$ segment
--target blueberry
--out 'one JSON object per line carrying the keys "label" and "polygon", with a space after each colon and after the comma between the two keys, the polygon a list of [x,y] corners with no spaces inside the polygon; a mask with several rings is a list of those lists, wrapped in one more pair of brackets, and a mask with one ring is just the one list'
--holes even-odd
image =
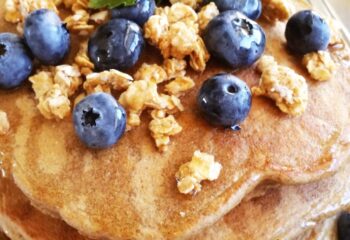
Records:
{"label": "blueberry", "polygon": [[154,0],[137,0],[135,5],[131,6],[124,7],[120,7],[112,9],[112,18],[124,18],[135,22],[141,26],[145,25],[144,24],[149,18],[151,16],[154,14],[155,8],[156,5]]}
{"label": "blueberry", "polygon": [[207,2],[214,1],[217,6],[220,12],[223,12],[229,10],[234,10],[239,11],[246,15],[249,18],[255,20],[259,18],[262,12],[262,5],[261,0],[208,0],[210,1],[205,1]]}
{"label": "blueberry", "polygon": [[230,127],[237,130],[237,125],[247,117],[251,107],[251,93],[249,87],[240,79],[230,74],[223,73],[214,76],[205,81],[200,90],[197,99],[198,105],[204,116],[211,124],[226,127]]}
{"label": "blueberry", "polygon": [[139,58],[144,45],[144,41],[140,27],[134,22],[124,19],[112,19],[107,23],[99,27],[89,40],[88,52],[91,59],[95,65],[96,70],[100,71],[112,69],[125,70],[135,65]]}
{"label": "blueberry", "polygon": [[57,65],[62,61],[69,51],[70,45],[70,37],[68,32],[64,24],[56,13],[50,10],[46,9],[40,9],[33,12],[26,18],[24,26],[24,37],[27,44],[36,58],[43,64],[48,65]]}
{"label": "blueberry", "polygon": [[261,27],[255,22],[249,19],[238,11],[230,10],[231,11],[226,11],[220,14],[211,21],[209,23],[204,31],[203,38],[206,45],[210,53],[214,56],[224,61],[234,68],[246,67],[252,65],[262,54],[264,52],[266,40],[265,34]]}
{"label": "blueberry", "polygon": [[337,226],[338,240],[350,240],[350,213],[344,212],[339,216],[337,223]]}
{"label": "blueberry", "polygon": [[0,88],[8,89],[16,87],[20,85],[24,81],[28,78],[31,73],[33,68],[31,55],[29,50],[24,43],[23,39],[14,34],[10,33],[0,33]]}
{"label": "blueberry", "polygon": [[110,94],[102,93],[96,93],[88,96],[79,102],[75,107],[73,111],[73,117],[75,130],[78,136],[84,144],[85,143],[88,147],[95,148],[106,148],[116,143],[125,131],[126,123],[126,114],[124,109]]}
{"label": "blueberry", "polygon": [[326,49],[329,43],[330,39],[330,29],[327,23],[320,16],[313,12],[309,10],[304,10],[306,11],[301,11],[293,15],[289,20],[287,24],[285,32],[285,36],[287,40],[287,44],[289,48],[297,53],[304,54],[315,51],[322,50]]}

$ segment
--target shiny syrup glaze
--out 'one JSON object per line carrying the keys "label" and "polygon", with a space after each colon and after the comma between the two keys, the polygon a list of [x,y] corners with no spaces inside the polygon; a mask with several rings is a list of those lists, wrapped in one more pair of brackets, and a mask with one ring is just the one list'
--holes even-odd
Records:
{"label": "shiny syrup glaze", "polygon": [[[32,96],[29,90],[24,88],[15,93],[2,93],[1,92],[2,96],[8,94],[7,99],[15,101],[19,100],[16,110],[23,111],[20,118],[17,118],[18,114],[17,112],[10,109],[14,106],[10,104],[1,105],[2,108],[6,108],[7,105],[9,109],[3,109],[9,113],[12,127],[11,128],[10,136],[13,136],[11,143],[7,141],[3,144],[1,144],[2,148],[1,150],[5,152],[5,158],[12,159],[11,153],[14,153],[16,155],[21,155],[21,153],[17,151],[15,152],[11,149],[19,149],[19,151],[23,151],[29,155],[30,157],[33,153],[35,155],[38,153],[32,152],[27,152],[27,150],[31,151],[37,147],[39,150],[44,148],[37,146],[35,142],[37,141],[41,141],[45,142],[45,140],[50,138],[50,134],[53,134],[52,131],[58,132],[54,129],[61,129],[58,127],[63,126],[63,124],[57,123],[50,124],[51,128],[47,128],[46,124],[43,126],[41,126],[42,118],[35,116],[32,120],[30,117],[30,113],[33,109],[33,106],[30,104],[34,104],[31,100],[27,98],[23,98],[24,95]],[[331,137],[329,142],[320,145],[322,148],[326,149],[324,153],[320,155],[319,159],[316,161],[319,163],[329,162],[329,160],[335,160],[334,157],[337,152],[338,152],[337,148],[340,148],[342,142],[334,143]],[[136,175],[136,176],[141,178],[138,180],[143,180],[145,176],[139,174],[146,171],[149,163],[146,158],[145,161],[140,162],[133,171]],[[53,158],[49,161],[54,161],[49,165],[46,164],[42,166],[47,173],[57,173],[57,168],[61,168],[59,160]],[[194,119],[192,117],[191,112],[187,111],[179,116],[184,126],[191,127],[191,123]],[[238,74],[243,78],[247,78],[251,77],[253,81],[248,84],[256,84],[257,80],[257,77],[254,77],[254,74],[248,71],[243,71]],[[85,166],[89,171],[89,167],[94,167],[88,164],[94,164],[94,162],[90,163],[89,163],[89,159],[92,159],[93,161],[98,161],[97,159],[94,160],[93,159],[96,155],[96,153],[92,153],[83,156],[83,158],[86,162]],[[261,173],[257,173],[252,176],[250,184],[253,184],[253,188],[262,178]],[[272,166],[264,161],[258,161],[260,160],[254,162],[256,168],[261,169],[266,169],[266,167]],[[267,102],[269,105],[264,104],[272,113],[279,115],[278,120],[281,120],[281,116],[273,108],[271,102],[265,100],[261,100],[261,102]],[[276,175],[276,180],[289,181],[295,175],[291,176],[283,176],[283,172],[279,175]],[[327,170],[323,169],[324,165],[321,163],[319,170],[316,175],[311,177],[319,176],[323,171],[333,170],[328,168]],[[217,183],[211,184],[206,188],[218,187],[223,183],[225,188],[224,182],[219,182]],[[185,196],[179,196],[179,201],[189,202],[189,199]],[[142,206],[141,202],[138,202],[141,204],[135,207],[138,212],[145,210]],[[240,172],[236,172],[234,176],[236,179],[240,179],[240,183],[244,183],[240,177]],[[209,198],[205,191],[201,193],[203,196],[198,195],[196,198]],[[154,147],[151,141],[147,141],[145,148]],[[29,118],[26,124],[20,123],[25,117],[29,117]],[[211,127],[199,121],[200,126],[206,128]],[[211,137],[217,137],[212,133],[205,136],[206,138]],[[167,186],[167,190],[169,187],[173,187],[173,184],[165,183]],[[193,217],[188,218],[189,223],[191,223],[195,216],[191,216]],[[221,142],[225,139],[218,139],[216,138],[215,141]],[[73,146],[66,146],[69,152]],[[333,135],[335,139],[337,135],[337,131],[336,130]],[[173,166],[171,171],[175,171],[177,166]],[[178,141],[181,142],[181,139],[173,139],[174,142]],[[130,154],[137,154],[137,152],[130,151],[129,155]],[[133,186],[137,188],[138,181],[131,184],[137,184]],[[188,151],[188,154],[184,154],[183,156],[187,156],[192,151]],[[189,134],[188,138],[193,138],[193,135]],[[335,148],[336,152],[331,152],[330,150]],[[143,137],[147,138],[146,130]],[[41,133],[41,136],[36,136],[36,133]],[[210,144],[205,148],[209,149],[211,148]],[[196,143],[197,139],[194,138],[193,143]],[[278,164],[277,166],[273,166],[280,170]],[[289,171],[291,169],[285,168],[283,169]],[[152,177],[148,180],[152,183]],[[28,149],[22,148],[27,145]],[[183,161],[183,159],[178,159],[179,162]],[[43,193],[48,190],[42,189]],[[222,155],[219,159],[223,159],[222,157],[226,155]],[[66,121],[65,124],[69,124],[69,121]],[[24,126],[29,123],[29,127]],[[23,166],[17,166],[17,168],[21,168]],[[107,172],[107,176],[112,173]],[[73,141],[74,145],[78,142]],[[31,193],[26,192],[28,196]],[[224,209],[223,211],[228,211],[228,209]],[[206,75],[201,78],[205,79]],[[22,147],[17,148],[20,144]],[[29,112],[25,112],[27,108]],[[30,144],[36,145],[35,147],[34,147]],[[21,158],[21,156],[17,156],[17,158]],[[299,180],[303,180],[302,176]],[[25,133],[26,131],[30,131],[26,134]],[[29,136],[34,138],[29,139],[29,137]],[[176,230],[181,231],[181,228]],[[280,60],[283,62],[283,59],[278,59]],[[70,135],[69,135],[69,137],[75,137]],[[300,177],[298,174],[296,178]],[[268,174],[272,173],[267,171]],[[209,72],[204,74],[210,74]],[[19,131],[22,134],[18,134]],[[22,139],[27,137],[28,139]],[[102,156],[108,156],[103,154]],[[71,167],[75,167],[72,164]],[[154,172],[158,173],[158,170]],[[154,189],[148,189],[152,191]],[[55,144],[54,140],[52,143]],[[195,119],[200,119],[196,117]],[[145,129],[144,127],[140,129]],[[344,140],[344,145],[346,142]],[[238,141],[234,143],[239,143]],[[308,179],[303,179],[306,181]],[[163,189],[160,185],[159,187]],[[143,197],[140,195],[141,199]],[[233,212],[237,211],[235,209]],[[164,227],[169,227],[168,225]],[[144,230],[149,230],[148,228]],[[149,234],[154,234],[153,232]],[[183,100],[186,102],[186,99]],[[38,114],[34,112],[34,114]],[[256,119],[257,121],[260,119]],[[177,145],[179,144],[173,143]],[[306,171],[309,169],[305,169]],[[252,187],[247,190],[251,189]],[[285,60],[284,61],[289,62]],[[220,131],[216,130],[214,131]]]}

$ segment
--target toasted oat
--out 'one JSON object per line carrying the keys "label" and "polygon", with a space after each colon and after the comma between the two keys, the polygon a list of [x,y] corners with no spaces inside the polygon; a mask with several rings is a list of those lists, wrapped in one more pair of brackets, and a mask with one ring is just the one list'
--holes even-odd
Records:
{"label": "toasted oat", "polygon": [[133,79],[130,75],[127,74],[114,69],[111,69],[111,70],[98,73],[91,73],[86,76],[86,80],[83,85],[84,90],[89,94],[97,92],[105,92],[110,93],[111,89],[118,90],[123,90],[127,89],[130,85],[132,83]]}
{"label": "toasted oat", "polygon": [[38,98],[39,102],[37,106],[42,115],[46,118],[49,119],[55,118],[62,119],[66,117],[70,114],[70,101],[58,84],[54,84],[50,89],[45,95]]}
{"label": "toasted oat", "polygon": [[162,14],[163,15],[155,15],[151,16],[144,26],[144,37],[149,40],[150,44],[157,46],[159,45],[161,39],[165,37],[165,33],[168,32],[169,24],[168,19],[166,15]]}
{"label": "toasted oat", "polygon": [[218,15],[219,15],[219,11],[215,3],[213,2],[210,3],[201,8],[200,12],[198,14],[198,21],[200,30],[204,30],[208,24],[212,19]]}
{"label": "toasted oat", "polygon": [[80,71],[81,74],[86,76],[87,75],[93,72],[94,66],[94,65],[89,58],[87,53],[88,43],[89,42],[85,41],[80,44],[80,48],[77,54],[74,59],[76,65],[79,67]]}
{"label": "toasted oat", "polygon": [[190,65],[194,70],[199,71],[204,71],[206,66],[206,62],[208,62],[210,55],[208,51],[205,46],[204,42],[203,42],[202,38],[198,38],[196,43],[194,46],[193,52],[190,55]]}
{"label": "toasted oat", "polygon": [[9,131],[10,127],[9,121],[7,116],[6,112],[5,112],[1,110],[0,111],[0,135],[4,135]]}
{"label": "toasted oat", "polygon": [[137,80],[143,80],[152,81],[158,84],[164,81],[168,78],[167,74],[164,69],[160,66],[156,64],[151,64],[143,63],[141,66],[134,75],[134,78]]}
{"label": "toasted oat", "polygon": [[295,11],[295,8],[293,4],[290,0],[262,0],[262,7],[263,5],[262,15],[265,19],[272,23],[278,21],[284,21],[288,20]]}
{"label": "toasted oat", "polygon": [[67,17],[64,21],[65,22],[68,29],[72,32],[81,35],[87,35],[91,33],[94,29],[96,27],[92,24],[89,24],[90,16],[89,12],[87,10],[83,9],[79,9],[75,11],[73,15]]}
{"label": "toasted oat", "polygon": [[19,23],[23,24],[25,18],[32,12],[36,10],[41,9],[43,8],[52,10],[56,12],[58,12],[56,5],[56,1],[50,0],[6,0],[4,8],[5,8],[5,13],[4,17],[6,21],[13,23]]}
{"label": "toasted oat", "polygon": [[191,8],[195,9],[199,7],[198,6],[202,3],[202,0],[170,0],[170,3],[173,4],[177,3],[179,2],[191,7]]}
{"label": "toasted oat", "polygon": [[335,71],[336,66],[334,62],[331,57],[330,53],[326,51],[317,51],[319,52],[314,52],[304,55],[302,62],[305,67],[306,67],[312,78],[316,80],[323,81],[329,80],[332,76],[334,71]]}
{"label": "toasted oat", "polygon": [[168,113],[174,113],[180,111],[184,111],[184,107],[182,104],[180,99],[176,96],[172,95],[160,94],[161,97],[165,104],[165,108],[163,110],[167,112]]}
{"label": "toasted oat", "polygon": [[101,24],[107,21],[109,14],[110,13],[106,10],[104,10],[93,14],[90,16],[90,20],[91,20],[98,24]]}
{"label": "toasted oat", "polygon": [[180,166],[179,170],[176,174],[177,186],[180,193],[187,194],[194,194],[201,191],[201,181],[206,180],[212,181],[216,180],[219,176],[222,168],[222,165],[218,162],[216,162],[214,156],[206,153],[201,152],[198,150],[194,152],[192,160]]}
{"label": "toasted oat", "polygon": [[159,119],[157,114],[154,114],[155,118],[149,123],[149,128],[151,132],[151,135],[155,140],[156,145],[160,151],[167,151],[167,147],[170,143],[170,136],[174,136],[182,131],[182,127],[178,124],[173,115],[170,115],[166,117],[162,117],[162,115]]}
{"label": "toasted oat", "polygon": [[176,78],[165,86],[165,91],[172,95],[178,96],[182,94],[186,91],[194,87],[195,85],[194,81],[191,78],[187,77],[178,77]]}
{"label": "toasted oat", "polygon": [[193,69],[197,71],[204,71],[206,63],[209,59],[209,54],[204,44],[202,39],[199,35],[198,16],[192,8],[182,3],[179,2],[174,4],[170,7],[158,8],[155,15],[151,16],[144,26],[145,38],[152,44],[159,48],[162,54],[165,59],[173,57],[180,60],[188,56],[190,57],[190,63]]}
{"label": "toasted oat", "polygon": [[125,92],[122,93],[119,99],[119,103],[125,108],[128,114],[127,123],[129,128],[140,125],[140,121],[139,117],[144,109],[148,107],[155,109],[162,109],[166,107],[166,103],[164,101],[159,95],[157,89],[157,85],[154,81],[140,80],[138,81],[134,81]]}
{"label": "toasted oat", "polygon": [[54,68],[53,67],[54,75],[54,83],[56,83],[59,85],[63,92],[66,92],[68,96],[72,96],[76,91],[81,84],[82,82],[81,75],[77,66],[63,65],[59,65]]}
{"label": "toasted oat", "polygon": [[32,82],[32,87],[35,93],[35,97],[39,102],[37,106],[42,115],[46,118],[49,119],[55,118],[62,119],[70,114],[70,103],[69,96],[72,96],[76,91],[82,82],[79,70],[76,66],[64,65],[60,65],[58,66],[49,68],[48,70],[42,70],[37,73],[29,78],[29,81]]}
{"label": "toasted oat", "polygon": [[73,14],[67,17],[64,21],[67,25],[67,27],[70,31],[79,35],[85,36],[90,34],[95,28],[97,24],[102,24],[108,20],[109,14],[107,10],[102,10],[98,12],[92,14],[88,6],[89,0],[63,0],[64,5],[72,10]]}
{"label": "toasted oat", "polygon": [[306,81],[301,75],[299,75],[291,69],[287,67],[279,65],[277,63],[272,56],[263,56],[260,60],[258,64],[258,68],[262,73],[261,79],[258,87],[253,87],[252,90],[253,94],[257,96],[266,96],[274,100],[281,111],[294,116],[300,115],[306,110],[308,98],[308,89]]}
{"label": "toasted oat", "polygon": [[159,44],[160,49],[164,58],[176,57],[174,58],[182,59],[189,55],[193,52],[195,44],[196,44],[198,36],[196,30],[187,26],[186,23],[180,21],[170,25],[169,30],[166,37],[162,38]]}
{"label": "toasted oat", "polygon": [[165,59],[163,63],[163,67],[167,74],[169,80],[177,77],[181,77],[186,75],[186,67],[187,65],[185,60],[181,60],[174,58],[170,58],[172,59]]}

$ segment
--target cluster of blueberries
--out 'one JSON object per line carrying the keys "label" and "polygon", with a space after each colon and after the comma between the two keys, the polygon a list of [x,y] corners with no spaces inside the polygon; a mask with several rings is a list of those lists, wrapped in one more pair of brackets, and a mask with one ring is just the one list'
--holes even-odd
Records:
{"label": "cluster of blueberries", "polygon": [[[40,9],[30,14],[25,21],[23,38],[11,33],[0,33],[0,88],[9,89],[17,87],[32,74],[34,57],[43,65],[56,65],[62,62],[70,50],[70,35],[64,24],[55,12],[45,9]],[[260,17],[262,10],[261,0],[207,0],[204,4],[214,1],[221,13],[210,21],[203,33],[203,39],[208,50],[213,57],[224,62],[234,69],[249,67],[262,55],[265,49],[266,37],[262,28],[254,21]],[[145,44],[141,28],[144,24],[154,13],[156,5],[154,0],[137,0],[135,5],[127,7],[120,7],[111,10],[112,19],[97,29],[89,39],[88,53],[95,66],[95,71],[100,71],[112,69],[125,70],[134,66],[139,59]],[[203,83],[197,98],[198,105],[205,118],[212,124],[228,128],[239,129],[238,124],[246,118],[251,108],[251,91],[245,82],[230,74],[222,73],[212,77]],[[74,123],[78,137],[89,147],[96,148],[103,148],[108,147],[116,143],[125,130],[126,120],[125,111],[114,98],[107,94],[98,93],[88,96],[75,106],[73,113]],[[330,36],[330,29],[323,19],[311,11],[303,11],[294,15],[288,22],[285,34],[289,48],[299,54],[325,49],[328,44]]]}

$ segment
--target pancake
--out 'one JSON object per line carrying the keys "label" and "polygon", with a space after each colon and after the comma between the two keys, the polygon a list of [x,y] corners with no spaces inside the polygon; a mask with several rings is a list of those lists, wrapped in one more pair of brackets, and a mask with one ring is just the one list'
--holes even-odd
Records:
{"label": "pancake", "polygon": [[0,181],[1,199],[0,228],[13,240],[28,240],[26,239],[36,240],[40,239],[45,240],[83,240],[87,239],[80,235],[77,231],[70,227],[61,220],[60,219],[56,219],[44,214],[32,206],[30,202],[16,186],[10,178],[1,178]]}
{"label": "pancake", "polygon": [[[172,144],[166,153],[158,152],[147,128],[149,119],[143,115],[141,126],[125,134],[118,144],[109,149],[97,151],[85,148],[75,135],[71,118],[60,121],[45,120],[36,109],[33,92],[28,85],[12,91],[0,91],[0,109],[7,111],[12,129],[7,136],[0,139],[0,149],[6,159],[13,161],[12,173],[16,183],[34,205],[44,212],[58,216],[84,234],[91,237],[147,239],[179,238],[189,236],[203,228],[212,224],[240,203],[243,198],[264,180],[271,180],[284,184],[305,183],[329,176],[337,170],[343,161],[340,157],[348,155],[349,147],[344,131],[349,121],[349,69],[339,62],[338,70],[330,81],[321,84],[311,80],[301,65],[301,60],[286,51],[283,33],[285,24],[281,23],[275,26],[265,23],[261,23],[267,34],[267,53],[273,55],[280,64],[287,65],[306,78],[309,86],[309,99],[307,111],[300,117],[292,118],[280,112],[269,99],[261,98],[254,98],[251,112],[239,133],[210,126],[199,114],[194,100],[202,82],[210,76],[219,72],[232,70],[212,60],[204,73],[190,73],[196,83],[196,87],[181,99],[186,110],[176,116],[183,129],[182,133],[172,138]],[[189,160],[196,149],[213,154],[224,167],[218,181],[204,184],[201,192],[194,196],[183,195],[178,192],[174,176],[180,165]],[[235,72],[237,76],[245,80],[250,87],[258,84],[259,74],[253,67]],[[140,62],[161,62],[160,58],[154,49],[148,48],[144,53]],[[76,49],[74,42],[72,49]]]}
{"label": "pancake", "polygon": [[[247,239],[272,239],[313,240],[317,239],[328,240],[334,240],[335,226],[335,214],[350,206],[350,180],[347,175],[350,168],[350,161],[347,161],[342,169],[333,176],[317,182],[296,186],[282,186],[260,185],[253,194],[216,223],[191,239],[195,240],[226,239],[234,240]],[[0,178],[0,186],[2,202],[0,212],[0,226],[12,239],[39,240],[37,239],[54,240],[64,239],[71,240],[88,240],[62,221],[51,217],[42,213],[31,205],[30,202],[16,186],[10,178]]]}
{"label": "pancake", "polygon": [[[232,239],[236,240],[247,239],[294,239],[298,237],[301,239],[310,239],[312,234],[317,238],[317,234],[331,234],[326,230],[330,225],[330,221],[322,222],[326,219],[337,215],[341,210],[348,209],[350,202],[350,180],[347,173],[350,169],[350,161],[348,160],[346,164],[337,174],[332,177],[322,180],[304,185],[294,186],[283,186],[272,188],[266,188],[266,186],[261,186],[260,190],[265,190],[266,194],[252,198],[248,201],[244,201],[215,224],[191,239],[204,239],[208,240],[215,239]],[[326,237],[314,239],[328,239]]]}
{"label": "pancake", "polygon": [[337,234],[337,219],[338,215],[331,217],[317,224],[314,228],[307,231],[301,235],[293,239],[294,240],[336,240],[338,239]]}

